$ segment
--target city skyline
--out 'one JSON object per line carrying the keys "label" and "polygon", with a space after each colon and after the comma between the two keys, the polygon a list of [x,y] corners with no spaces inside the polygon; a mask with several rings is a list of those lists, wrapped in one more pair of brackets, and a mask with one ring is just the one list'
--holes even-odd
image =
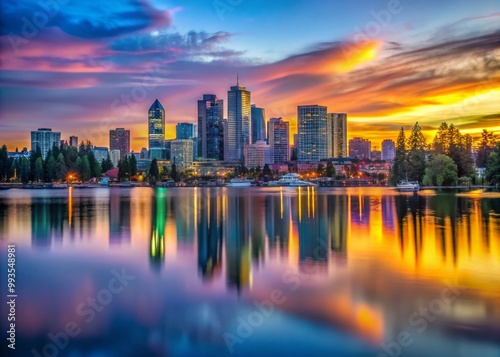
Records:
{"label": "city skyline", "polygon": [[[108,130],[123,126],[131,129],[131,149],[137,151],[147,146],[147,128],[143,128],[143,111],[157,97],[167,109],[166,138],[174,138],[176,122],[196,122],[196,101],[205,93],[224,94],[239,73],[240,80],[252,93],[254,102],[266,110],[266,119],[278,116],[290,122],[290,137],[296,132],[296,106],[314,103],[327,106],[332,112],[349,114],[349,140],[355,134],[376,141],[396,137],[399,128],[419,121],[427,138],[431,138],[442,121],[454,122],[462,132],[477,136],[483,128],[498,132],[500,113],[497,84],[500,74],[500,46],[497,39],[499,13],[496,1],[491,0],[472,5],[466,1],[420,2],[392,1],[364,2],[360,5],[297,1],[286,7],[281,3],[243,2],[225,9],[177,1],[161,4],[155,1],[118,4],[94,11],[86,4],[58,4],[57,15],[43,9],[36,1],[26,1],[23,6],[7,3],[2,18],[5,24],[0,40],[6,50],[1,55],[0,141],[11,148],[27,146],[30,131],[40,127],[58,128],[64,138],[74,135],[100,146],[106,145]],[[314,15],[316,21],[308,26],[291,26],[302,16]],[[281,21],[279,30],[271,31],[276,14],[291,19],[290,23]],[[46,11],[47,23],[42,25],[33,18],[42,11]],[[332,25],[332,14],[346,20]],[[136,21],[119,16],[123,13],[134,14]],[[270,25],[256,28],[255,21]],[[87,17],[94,19],[93,24],[82,20]],[[79,123],[78,130],[73,131],[75,120]],[[269,10],[262,13],[256,4]],[[295,41],[286,41],[292,35]]]}

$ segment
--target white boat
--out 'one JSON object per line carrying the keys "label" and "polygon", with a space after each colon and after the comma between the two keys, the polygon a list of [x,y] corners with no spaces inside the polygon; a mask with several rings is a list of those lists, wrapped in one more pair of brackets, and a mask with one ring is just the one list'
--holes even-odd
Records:
{"label": "white boat", "polygon": [[252,182],[252,181],[247,179],[235,178],[236,179],[231,179],[229,183],[228,182],[227,187],[250,187]]}
{"label": "white boat", "polygon": [[283,176],[282,176],[280,180],[277,181],[277,185],[280,186],[300,187],[307,186],[318,186],[315,184],[310,182],[304,181],[303,181],[299,179],[300,175],[295,173],[290,173]]}
{"label": "white boat", "polygon": [[414,181],[402,180],[398,183],[397,182],[397,187],[402,191],[418,191],[420,187],[418,181]]}

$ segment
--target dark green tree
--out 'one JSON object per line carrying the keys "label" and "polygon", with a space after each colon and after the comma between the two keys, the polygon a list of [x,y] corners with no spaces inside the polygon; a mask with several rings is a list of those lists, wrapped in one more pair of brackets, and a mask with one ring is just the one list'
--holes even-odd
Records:
{"label": "dark green tree", "polygon": [[44,168],[43,161],[41,157],[38,157],[35,163],[34,177],[34,181],[44,181]]}
{"label": "dark green tree", "polygon": [[45,161],[44,163],[45,165],[45,180],[49,182],[51,182],[56,179],[56,171],[55,173],[56,166],[56,162],[53,156],[49,155]]}
{"label": "dark green tree", "polygon": [[82,180],[82,181],[86,181],[90,180],[91,176],[91,172],[89,160],[87,155],[86,156],[85,154],[81,160],[81,167],[80,176]]}
{"label": "dark green tree", "polygon": [[395,156],[394,163],[391,170],[390,181],[391,184],[394,185],[401,180],[406,179],[406,137],[405,132],[402,126],[398,135],[396,146],[396,151]]}
{"label": "dark green tree", "polygon": [[411,133],[408,139],[408,145],[407,164],[407,174],[408,180],[421,182],[425,173],[426,165],[426,157],[425,153],[426,147],[426,140],[422,133],[420,125],[416,122],[412,129]]}
{"label": "dark green tree", "polygon": [[119,181],[123,181],[129,179],[130,177],[130,171],[129,162],[127,156],[123,157],[125,158],[120,159],[118,166],[119,171],[118,172],[118,177]]}
{"label": "dark green tree", "polygon": [[326,169],[326,177],[328,177],[332,178],[336,175],[335,168],[332,162],[330,160],[327,164]]}
{"label": "dark green tree", "polygon": [[102,172],[104,172],[104,173],[113,168],[113,164],[110,158],[109,153],[107,157],[107,158],[102,160],[101,166],[102,168]]}
{"label": "dark green tree", "polygon": [[435,185],[440,186],[444,186],[453,185],[457,183],[458,177],[458,171],[457,166],[453,160],[449,156],[442,154],[437,154],[429,163],[425,171],[425,175],[423,179],[423,184],[427,186]]}
{"label": "dark green tree", "polygon": [[491,154],[496,144],[496,140],[493,132],[489,132],[485,129],[483,129],[480,140],[477,154],[476,165],[478,167],[486,167],[486,163],[490,154]]}
{"label": "dark green tree", "polygon": [[178,175],[176,164],[172,164],[171,169],[171,171],[170,175],[173,180],[177,182],[179,179],[179,173]]}
{"label": "dark green tree", "polygon": [[[159,182],[160,176],[160,175],[156,158],[154,158],[151,162],[149,169],[148,175],[149,177],[149,182],[153,185],[155,185],[158,180]],[[174,168],[175,164],[174,165],[173,163],[172,168]]]}
{"label": "dark green tree", "polygon": [[59,181],[65,181],[66,179],[66,174],[67,172],[65,160],[62,152],[57,157],[57,159],[55,163],[55,179]]}
{"label": "dark green tree", "polygon": [[130,172],[130,176],[134,176],[137,175],[137,162],[136,158],[134,154],[132,154],[131,156],[130,154],[129,164]]}
{"label": "dark green tree", "polygon": [[324,165],[320,163],[317,168],[316,172],[318,177],[321,177],[325,175],[325,169]]}
{"label": "dark green tree", "polygon": [[18,175],[20,178],[22,183],[28,183],[30,178],[30,170],[31,172],[30,166],[30,162],[27,158],[23,157],[19,160],[21,160],[20,165],[19,164],[20,168]]}
{"label": "dark green tree", "polygon": [[486,168],[485,177],[487,181],[491,184],[497,185],[500,184],[500,142],[495,147],[491,154],[490,154],[486,164]]}
{"label": "dark green tree", "polygon": [[271,176],[272,174],[272,172],[269,166],[269,164],[265,164],[263,170],[263,175],[267,176]]}

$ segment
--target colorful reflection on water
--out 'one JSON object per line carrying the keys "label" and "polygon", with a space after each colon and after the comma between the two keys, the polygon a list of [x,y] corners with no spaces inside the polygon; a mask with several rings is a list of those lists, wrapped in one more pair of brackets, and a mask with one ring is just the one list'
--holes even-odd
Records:
{"label": "colorful reflection on water", "polygon": [[[0,193],[0,235],[3,248],[9,243],[17,243],[19,305],[17,331],[21,352],[35,355],[52,342],[48,334],[63,331],[68,321],[74,321],[82,332],[68,340],[67,346],[57,349],[58,356],[190,356],[254,355],[363,356],[499,356],[500,350],[500,194],[492,192],[446,192],[422,191],[418,194],[402,194],[389,189],[254,188],[250,189],[207,188],[102,189],[37,190],[11,190]],[[122,269],[137,277],[88,322],[77,309],[80,304],[97,295],[112,277],[112,271]]]}

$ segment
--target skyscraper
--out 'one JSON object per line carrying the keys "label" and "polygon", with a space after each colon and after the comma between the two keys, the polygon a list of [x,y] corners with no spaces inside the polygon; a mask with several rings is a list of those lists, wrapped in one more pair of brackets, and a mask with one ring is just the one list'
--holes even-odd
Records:
{"label": "skyscraper", "polygon": [[298,106],[298,162],[316,162],[329,157],[329,141],[330,140],[328,133],[327,106],[311,105],[306,106]]}
{"label": "skyscraper", "polygon": [[395,144],[393,140],[389,139],[386,139],[382,141],[382,160],[389,161],[387,162],[391,162],[394,160],[395,156]]}
{"label": "skyscraper", "polygon": [[40,128],[36,131],[31,131],[31,149],[36,150],[38,146],[41,151],[43,159],[45,158],[49,150],[55,145],[59,145],[61,133],[59,132],[53,132],[51,128]]}
{"label": "skyscraper", "polygon": [[273,153],[274,163],[283,163],[290,160],[289,130],[289,123],[285,121],[284,122],[281,117],[279,118],[271,118],[268,124],[268,135],[269,145],[273,148]]}
{"label": "skyscraper", "polygon": [[150,158],[162,158],[162,154],[164,150],[165,126],[165,112],[164,108],[161,104],[157,98],[149,109],[148,114],[148,147],[150,151]]}
{"label": "skyscraper", "polygon": [[110,146],[110,150],[120,150],[120,157],[123,158],[130,152],[130,130],[126,130],[123,128],[118,128],[114,130],[110,130],[109,138]]}
{"label": "skyscraper", "polygon": [[349,142],[349,157],[353,158],[357,158],[361,160],[366,159],[370,159],[371,157],[371,142],[368,140],[363,138],[358,137],[351,139]]}
{"label": "skyscraper", "polygon": [[244,159],[244,146],[252,143],[251,132],[252,134],[251,119],[251,93],[237,82],[237,86],[232,86],[228,92],[228,152],[227,159],[231,161],[238,161],[243,163]]}
{"label": "skyscraper", "polygon": [[347,114],[343,113],[329,113],[328,116],[329,126],[329,130],[331,130],[331,150],[329,156],[336,158],[343,158],[347,157]]}
{"label": "skyscraper", "polygon": [[265,111],[263,108],[259,108],[252,104],[251,107],[251,115],[252,137],[252,143],[256,143],[258,141],[266,141],[265,118]]}
{"label": "skyscraper", "polygon": [[222,160],[224,159],[224,143],[223,114],[223,100],[218,99],[214,94],[204,94],[202,100],[198,100],[198,155],[203,158],[209,159]]}

